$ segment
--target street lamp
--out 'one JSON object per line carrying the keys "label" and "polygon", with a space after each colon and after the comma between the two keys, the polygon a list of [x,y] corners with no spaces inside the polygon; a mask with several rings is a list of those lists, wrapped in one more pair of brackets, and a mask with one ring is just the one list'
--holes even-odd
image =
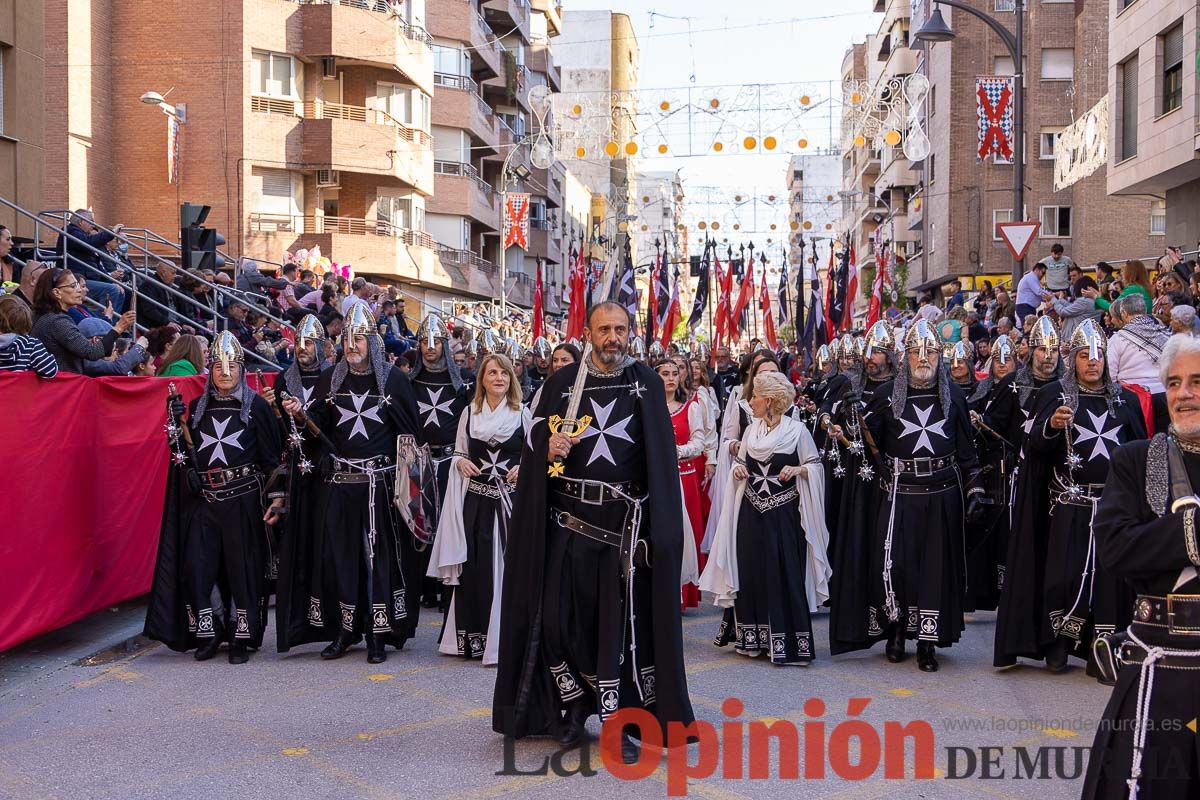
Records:
{"label": "street lamp", "polygon": [[[951,41],[957,36],[945,21],[938,6],[942,4],[961,10],[981,20],[995,31],[1006,47],[1013,60],[1014,70],[1013,108],[1016,145],[1013,161],[1014,173],[1012,218],[1016,219],[1018,214],[1024,217],[1024,179],[1025,157],[1023,47],[1023,21],[1025,0],[1015,0],[1015,31],[1010,31],[995,18],[957,0],[935,0],[934,10],[924,24],[914,35],[917,40],[933,43]],[[1023,273],[1023,261],[1014,259],[1012,277],[1014,291]]]}

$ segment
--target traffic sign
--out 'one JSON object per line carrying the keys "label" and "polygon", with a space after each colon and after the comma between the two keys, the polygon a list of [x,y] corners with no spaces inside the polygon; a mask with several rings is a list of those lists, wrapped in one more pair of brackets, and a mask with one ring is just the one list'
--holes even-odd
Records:
{"label": "traffic sign", "polygon": [[995,227],[1016,261],[1023,260],[1033,240],[1040,229],[1040,221],[1027,221],[1020,221],[997,223]]}

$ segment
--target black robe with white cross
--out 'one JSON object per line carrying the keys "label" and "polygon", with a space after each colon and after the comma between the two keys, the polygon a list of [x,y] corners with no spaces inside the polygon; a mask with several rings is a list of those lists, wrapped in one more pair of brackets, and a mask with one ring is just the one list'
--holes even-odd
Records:
{"label": "black robe with white cross", "polygon": [[1061,382],[1054,382],[1040,392],[1026,446],[1043,457],[1050,468],[1046,486],[1050,509],[1037,637],[1037,644],[1041,654],[1061,636],[1070,644],[1070,654],[1091,662],[1091,645],[1096,635],[1123,629],[1129,620],[1133,595],[1127,586],[1096,559],[1093,523],[1097,513],[1091,502],[1071,502],[1067,490],[1072,483],[1091,488],[1092,495],[1098,494],[1107,479],[1112,454],[1123,443],[1146,438],[1145,424],[1137,395],[1123,387],[1110,403],[1105,393],[1080,390],[1072,424],[1068,432],[1050,428],[1049,419],[1065,400]]}
{"label": "black robe with white cross", "polygon": [[[420,583],[423,572],[412,535],[393,503],[395,468],[378,475],[373,499],[368,483],[331,483],[332,455],[348,459],[397,458],[397,436],[417,434],[416,410],[411,386],[399,368],[387,367],[384,395],[380,396],[375,374],[348,373],[337,394],[331,394],[333,368],[322,373],[314,391],[308,414],[323,434],[318,446],[317,479],[312,485],[311,513],[301,516],[289,515],[286,537],[291,540],[290,558],[281,563],[277,619],[280,652],[302,643],[334,640],[340,627],[356,636],[368,631],[399,648],[413,634],[418,624]],[[372,572],[367,577],[367,537],[373,503],[376,535]]]}
{"label": "black robe with white cross", "polygon": [[[642,706],[655,715],[665,731],[669,721],[690,724],[693,718],[683,666],[680,591],[683,538],[683,513],[674,436],[660,378],[647,366],[631,360],[612,373],[598,373],[590,364],[565,366],[546,381],[525,446],[506,553],[498,669],[493,708],[493,728],[502,734],[518,737],[556,732],[565,703],[582,702],[604,719],[621,707]],[[631,591],[632,609],[622,583],[618,549],[563,529],[556,520],[555,510],[564,511],[605,530],[620,531],[627,505],[619,500],[592,506],[559,494],[556,479],[548,477],[549,416],[565,414],[578,369],[589,369],[578,414],[593,419],[565,461],[565,476],[624,484],[633,482],[648,499],[643,503]]]}
{"label": "black robe with white cross", "polygon": [[[217,634],[253,647],[260,646],[266,623],[266,570],[271,556],[262,518],[265,510],[264,489],[280,461],[281,445],[277,420],[269,404],[258,395],[252,397],[247,421],[241,419],[242,402],[237,398],[210,398],[203,416],[195,419],[196,399],[189,406],[188,420],[192,431],[194,464],[170,464],[160,540],[147,612],[145,635],[179,651],[190,650]],[[190,488],[186,473],[192,469],[214,475],[213,485],[225,480],[225,486],[207,493]],[[214,588],[224,600],[223,614],[213,608]],[[235,477],[230,471],[248,473]]]}

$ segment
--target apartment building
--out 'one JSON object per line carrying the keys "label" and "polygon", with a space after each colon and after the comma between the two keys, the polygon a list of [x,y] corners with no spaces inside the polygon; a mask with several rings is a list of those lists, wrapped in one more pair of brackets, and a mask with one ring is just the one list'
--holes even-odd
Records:
{"label": "apartment building", "polygon": [[1200,5],[1194,0],[1115,0],[1110,4],[1107,80],[1110,116],[1108,135],[1107,191],[1113,196],[1152,196],[1152,226],[1165,245],[1178,245],[1187,251],[1194,251],[1200,238],[1200,91],[1197,69],[1197,27]]}
{"label": "apartment building", "polygon": [[[789,264],[793,275],[801,263],[800,242],[804,243],[806,259],[812,259],[812,243],[835,240],[841,228],[842,207],[840,198],[843,158],[841,153],[831,148],[826,151],[793,155],[789,161],[786,178],[789,201]],[[816,272],[815,265],[805,262],[806,274],[810,279]]]}
{"label": "apartment building", "polygon": [[[952,42],[924,46],[912,37],[930,12],[930,3],[901,0],[874,0],[873,9],[884,14],[879,29],[862,44],[863,64],[857,64],[858,46],[848,52],[843,75],[865,80],[866,93],[896,92],[894,80],[916,72],[928,77],[930,88],[917,111],[930,142],[930,154],[916,162],[904,157],[903,148],[869,138],[861,147],[845,140],[845,228],[853,233],[860,253],[871,254],[870,233],[877,227],[908,256],[906,288],[910,298],[923,291],[939,292],[954,277],[963,277],[969,289],[976,279],[1009,282],[1013,260],[994,228],[996,223],[1024,218],[1042,221],[1026,263],[1045,257],[1054,243],[1062,243],[1068,255],[1084,265],[1161,252],[1163,241],[1149,198],[1108,198],[1104,170],[1056,192],[1053,185],[1054,159],[1059,134],[1108,92],[1108,3],[1026,2],[1025,21],[1025,208],[1014,216],[1012,208],[1013,164],[1000,160],[977,161],[976,77],[984,75],[1016,73],[1010,55],[997,35],[975,18],[942,5],[942,14],[957,36]],[[968,0],[972,5],[1012,27],[1015,7],[1013,0]]]}
{"label": "apartment building", "polygon": [[[0,196],[26,208],[40,209],[43,203],[43,185],[45,165],[43,92],[44,88],[43,9],[41,0],[0,0]],[[33,225],[5,208],[0,208],[0,223],[13,230],[16,237],[27,237],[33,234]]]}

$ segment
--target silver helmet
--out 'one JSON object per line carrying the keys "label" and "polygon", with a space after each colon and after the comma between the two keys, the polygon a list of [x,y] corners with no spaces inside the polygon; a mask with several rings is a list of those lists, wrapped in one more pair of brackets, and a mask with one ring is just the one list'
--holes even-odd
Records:
{"label": "silver helmet", "polygon": [[209,350],[208,365],[210,369],[214,365],[220,363],[224,372],[230,373],[232,364],[243,364],[245,359],[243,348],[232,332],[226,330],[219,333]]}
{"label": "silver helmet", "polygon": [[497,352],[499,344],[499,339],[492,329],[488,328],[483,330],[477,338],[480,355],[485,355]]}
{"label": "silver helmet", "polygon": [[923,358],[932,350],[940,355],[942,344],[941,338],[934,326],[924,319],[918,319],[911,324],[904,334],[903,346],[905,352],[919,350]]}
{"label": "silver helmet", "polygon": [[295,329],[295,338],[297,350],[303,350],[309,341],[315,341],[320,345],[327,337],[324,327],[318,318],[313,313],[304,316]]}
{"label": "silver helmet", "polygon": [[1094,319],[1088,318],[1074,329],[1070,341],[1070,351],[1074,354],[1085,348],[1088,350],[1088,356],[1090,360],[1098,361],[1106,353],[1108,341],[1103,331],[1097,324]]}
{"label": "silver helmet", "polygon": [[666,358],[666,352],[662,345],[659,341],[653,341],[648,348],[648,359],[652,364],[656,364]]}
{"label": "silver helmet", "polygon": [[639,336],[632,336],[629,341],[629,355],[639,361],[645,361],[647,354],[645,343],[643,338]]}
{"label": "silver helmet", "polygon": [[535,358],[544,360],[549,358],[552,352],[552,348],[547,339],[543,336],[539,336],[532,344],[531,351]]}
{"label": "silver helmet", "polygon": [[695,347],[693,349],[692,354],[695,359],[706,364],[711,360],[711,349],[707,342],[701,341],[696,343]]}
{"label": "silver helmet", "polygon": [[949,363],[951,367],[957,367],[964,364],[973,365],[974,361],[974,346],[968,341],[960,341],[951,344],[947,344],[943,353],[944,359]]}
{"label": "silver helmet", "polygon": [[991,357],[993,361],[1003,365],[1007,364],[1010,359],[1015,357],[1016,353],[1015,347],[1010,337],[1006,334],[1002,334],[997,337],[992,346]]}
{"label": "silver helmet", "polygon": [[438,314],[431,312],[423,319],[418,328],[417,335],[418,341],[424,341],[429,348],[433,348],[437,339],[446,340],[450,337],[449,329]]}
{"label": "silver helmet", "polygon": [[865,355],[869,357],[877,349],[887,352],[898,353],[897,341],[893,328],[880,319],[869,330],[865,338],[866,346]]}
{"label": "silver helmet", "polygon": [[1036,320],[1029,334],[1029,346],[1032,348],[1045,347],[1051,350],[1058,350],[1061,344],[1059,332],[1052,320],[1046,316],[1039,316]]}
{"label": "silver helmet", "polygon": [[357,335],[369,336],[378,335],[378,323],[365,304],[361,303],[356,303],[351,306],[346,315],[343,327],[343,342],[352,342]]}
{"label": "silver helmet", "polygon": [[833,344],[836,348],[838,358],[853,360],[858,353],[855,341],[852,335],[848,333],[834,339]]}
{"label": "silver helmet", "polygon": [[829,370],[834,362],[835,356],[830,345],[822,345],[817,349],[815,361],[818,372],[823,374]]}

